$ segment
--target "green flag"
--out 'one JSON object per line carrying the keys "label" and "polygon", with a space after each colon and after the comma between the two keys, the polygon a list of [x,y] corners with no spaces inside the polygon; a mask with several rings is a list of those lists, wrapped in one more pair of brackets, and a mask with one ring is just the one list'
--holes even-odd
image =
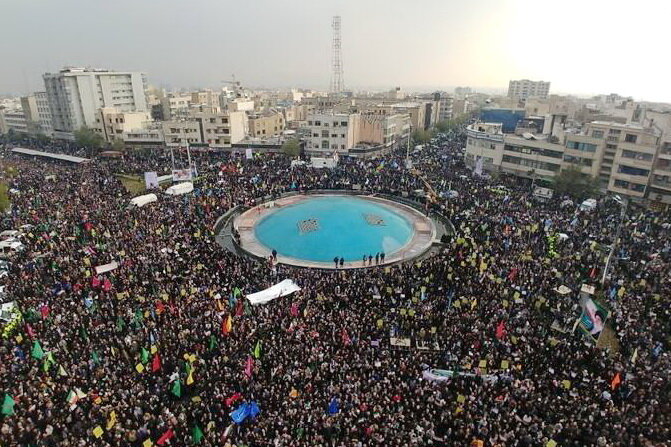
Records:
{"label": "green flag", "polygon": [[99,365],[100,363],[100,359],[98,354],[97,351],[93,351],[91,357],[93,361],[96,365]]}
{"label": "green flag", "polygon": [[240,294],[241,296],[241,290],[237,287],[235,287],[234,290],[234,298],[239,296]]}
{"label": "green flag", "polygon": [[256,359],[260,359],[261,355],[261,343],[259,339],[254,349],[253,354]]}
{"label": "green flag", "polygon": [[173,385],[171,391],[176,397],[181,397],[181,381],[178,379]]}
{"label": "green flag", "polygon": [[212,350],[219,345],[216,337],[213,333],[210,337],[209,344],[209,349]]}
{"label": "green flag", "polygon": [[40,344],[39,341],[35,340],[31,353],[31,356],[36,359],[40,360],[44,357],[44,353]]}
{"label": "green flag", "polygon": [[121,331],[125,327],[125,323],[124,319],[120,316],[119,316],[116,323],[117,331]]}
{"label": "green flag", "polygon": [[0,413],[4,415],[13,415],[14,413],[14,408],[15,402],[12,397],[8,394],[6,394],[3,402],[1,411]]}
{"label": "green flag", "polygon": [[83,340],[88,341],[88,335],[86,329],[83,324],[80,327],[80,336],[81,336]]}
{"label": "green flag", "polygon": [[196,444],[200,443],[204,437],[204,434],[198,425],[199,424],[195,424],[192,431],[192,441],[195,445]]}
{"label": "green flag", "polygon": [[149,359],[149,353],[143,346],[141,349],[141,362],[146,365]]}
{"label": "green flag", "polygon": [[50,368],[54,363],[55,365],[55,361],[51,352],[47,352],[44,361],[43,366],[43,370],[44,372],[48,372]]}

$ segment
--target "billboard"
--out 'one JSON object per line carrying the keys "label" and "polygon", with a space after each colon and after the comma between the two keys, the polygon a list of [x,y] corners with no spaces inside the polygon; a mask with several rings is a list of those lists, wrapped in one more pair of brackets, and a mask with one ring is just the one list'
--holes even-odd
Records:
{"label": "billboard", "polygon": [[184,169],[173,169],[172,172],[172,177],[174,182],[185,181],[190,181],[192,178],[192,170],[188,168]]}

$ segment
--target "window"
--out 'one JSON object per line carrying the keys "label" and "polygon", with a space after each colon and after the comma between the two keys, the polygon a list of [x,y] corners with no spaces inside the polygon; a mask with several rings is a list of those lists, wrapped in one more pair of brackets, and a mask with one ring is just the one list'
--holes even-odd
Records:
{"label": "window", "polygon": [[596,145],[594,144],[577,142],[575,141],[567,141],[566,147],[570,149],[578,150],[588,152],[595,152],[596,150]]}
{"label": "window", "polygon": [[636,143],[637,139],[637,135],[633,134],[626,134],[625,137],[625,142],[630,143]]}
{"label": "window", "polygon": [[616,178],[613,185],[619,188],[628,189],[629,186],[629,182],[623,180],[617,179]]}
{"label": "window", "polygon": [[345,149],[345,145],[341,145],[341,149]]}
{"label": "window", "polygon": [[622,153],[622,157],[632,159],[644,161],[652,161],[654,155],[650,154],[633,151],[627,150],[623,150]]}
{"label": "window", "polygon": [[341,137],[344,138],[346,137],[346,134],[341,134]]}
{"label": "window", "polygon": [[329,127],[329,123],[328,122],[324,122],[323,125],[325,127]]}
{"label": "window", "polygon": [[308,121],[308,126],[312,126],[313,124],[313,122],[312,121]]}
{"label": "window", "polygon": [[322,130],[321,135],[324,138],[328,138],[329,136],[329,131],[327,130]]}
{"label": "window", "polygon": [[594,138],[603,138],[604,134],[605,133],[601,130],[593,130],[591,136]]}
{"label": "window", "polygon": [[619,165],[618,169],[618,173],[627,174],[625,175],[642,176],[648,176],[650,172],[649,170],[645,169],[637,168],[624,165]]}
{"label": "window", "polygon": [[609,134],[612,135],[619,135],[621,132],[621,130],[617,129],[609,129]]}
{"label": "window", "polygon": [[331,138],[336,138],[339,136],[336,134],[331,134]]}
{"label": "window", "polygon": [[347,127],[348,123],[347,121],[341,121],[340,125],[343,127]]}
{"label": "window", "polygon": [[321,121],[315,121],[314,124],[316,126],[321,126]]}
{"label": "window", "polygon": [[327,140],[322,140],[321,147],[323,149],[328,149],[329,147],[329,141]]}

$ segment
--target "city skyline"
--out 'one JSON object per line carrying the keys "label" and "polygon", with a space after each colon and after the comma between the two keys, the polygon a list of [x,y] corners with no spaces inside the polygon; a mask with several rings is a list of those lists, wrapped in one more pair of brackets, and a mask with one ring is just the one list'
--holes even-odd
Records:
{"label": "city skyline", "polygon": [[[0,56],[6,65],[0,73],[0,93],[25,93],[43,90],[42,73],[55,72],[67,65],[147,72],[150,84],[173,88],[218,87],[233,74],[246,86],[274,88],[302,87],[327,90],[330,78],[331,15],[342,16],[342,47],[345,85],[350,89],[381,89],[399,86],[408,91],[442,89],[463,85],[504,94],[510,78],[551,81],[551,93],[585,95],[616,92],[639,100],[671,102],[671,93],[665,87],[664,75],[668,64],[651,42],[663,41],[663,22],[668,5],[657,1],[638,2],[635,10],[620,8],[604,2],[564,2],[561,9],[524,0],[499,2],[486,0],[474,5],[427,0],[420,5],[399,1],[342,1],[323,3],[302,1],[276,2],[261,0],[248,4],[199,0],[187,4],[170,0],[159,3],[121,0],[113,4],[66,0],[55,3],[38,0],[5,5],[0,23],[8,36],[21,34],[29,22],[35,30],[17,44],[3,46]],[[626,34],[620,27],[626,22]]]}

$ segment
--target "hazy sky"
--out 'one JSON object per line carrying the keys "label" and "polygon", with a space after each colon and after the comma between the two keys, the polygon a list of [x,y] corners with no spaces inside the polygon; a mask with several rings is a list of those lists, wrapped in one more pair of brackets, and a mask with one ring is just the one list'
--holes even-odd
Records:
{"label": "hazy sky", "polygon": [[331,56],[331,16],[342,15],[342,48],[345,83],[348,88],[390,88],[397,85],[407,90],[464,85],[505,90],[509,79],[524,78],[551,81],[551,92],[584,94],[615,92],[641,99],[671,102],[671,67],[670,44],[671,1],[537,0],[219,0],[0,0],[0,92],[22,92],[44,89],[40,74],[72,64],[147,72],[150,83],[172,87],[218,87],[233,74],[247,86],[329,88]]}

